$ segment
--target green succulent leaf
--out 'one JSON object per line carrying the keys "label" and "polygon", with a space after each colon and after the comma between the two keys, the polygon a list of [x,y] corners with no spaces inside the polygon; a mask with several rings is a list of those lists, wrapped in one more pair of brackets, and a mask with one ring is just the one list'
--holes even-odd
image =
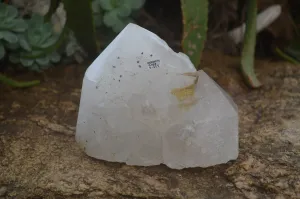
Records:
{"label": "green succulent leaf", "polygon": [[0,61],[5,55],[5,49],[2,43],[0,43]]}
{"label": "green succulent leaf", "polygon": [[57,41],[59,39],[58,35],[51,35],[53,36],[49,38],[43,42],[40,46],[42,48],[48,48],[50,46],[54,45]]}
{"label": "green succulent leaf", "polygon": [[145,1],[146,0],[127,0],[126,2],[131,5],[129,6],[133,9],[139,9],[144,5]]}
{"label": "green succulent leaf", "polygon": [[40,72],[41,70],[39,65],[35,63],[31,65],[30,69],[33,71]]}
{"label": "green succulent leaf", "polygon": [[98,27],[100,27],[103,23],[102,22],[103,18],[102,15],[99,14],[95,14],[94,17],[95,26]]}
{"label": "green succulent leaf", "polygon": [[48,57],[49,56],[44,56],[46,57],[38,58],[35,60],[37,63],[38,64],[41,66],[48,66],[50,61]]}
{"label": "green succulent leaf", "polygon": [[10,63],[11,62],[15,64],[20,63],[20,60],[16,55],[12,54],[9,56]]}
{"label": "green succulent leaf", "polygon": [[100,0],[94,0],[92,3],[92,7],[93,13],[101,13],[102,12],[101,5],[99,1]]}
{"label": "green succulent leaf", "polygon": [[131,13],[131,8],[127,5],[125,5],[121,7],[117,9],[116,8],[116,12],[117,12],[119,16],[124,17],[128,17]]}
{"label": "green succulent leaf", "polygon": [[20,34],[19,39],[19,43],[21,47],[22,48],[27,51],[31,51],[32,49],[30,45],[22,34],[21,36]]}
{"label": "green succulent leaf", "polygon": [[124,29],[127,24],[125,21],[126,20],[120,20],[116,21],[113,27],[112,27],[114,32],[120,32]]}
{"label": "green succulent leaf", "polygon": [[0,34],[0,38],[1,38],[10,43],[14,43],[18,42],[18,37],[13,33],[9,31],[1,31]]}
{"label": "green succulent leaf", "polygon": [[36,13],[33,13],[30,20],[28,22],[29,27],[33,28],[37,28],[41,26],[39,25],[43,25],[44,21],[44,20],[43,16],[40,15]]}
{"label": "green succulent leaf", "polygon": [[18,16],[18,10],[14,7],[9,5],[5,5],[7,6],[5,10],[5,14],[6,18],[7,21],[11,21],[12,20]]}
{"label": "green succulent leaf", "polygon": [[26,31],[26,30],[28,27],[27,23],[22,19],[17,19],[15,20],[14,20],[12,24],[14,25],[12,29],[12,31],[17,32],[22,32]]}
{"label": "green succulent leaf", "polygon": [[20,58],[20,62],[21,62],[23,66],[28,67],[32,65],[33,65],[34,61],[35,60],[28,59]]}
{"label": "green succulent leaf", "polygon": [[[139,9],[144,5],[145,1],[146,0],[94,0],[93,3],[94,20],[97,27],[99,27],[102,25],[102,21],[105,26],[110,27],[113,31],[117,33],[121,31],[128,23],[126,22],[131,21],[130,16],[134,10]],[[104,14],[99,14],[100,16],[96,14],[104,12]],[[101,8],[97,8],[99,7],[99,4]]]}
{"label": "green succulent leaf", "polygon": [[50,57],[51,61],[55,63],[59,62],[61,58],[61,56],[56,52],[55,52],[51,54]]}
{"label": "green succulent leaf", "polygon": [[14,43],[11,43],[5,42],[5,47],[7,47],[9,49],[14,50],[18,49],[20,45],[19,44],[18,42]]}
{"label": "green succulent leaf", "polygon": [[99,0],[99,3],[103,9],[109,11],[113,9],[114,9],[114,5],[113,5],[111,0]]}
{"label": "green succulent leaf", "polygon": [[119,19],[117,15],[117,12],[116,11],[113,11],[105,13],[103,17],[103,21],[105,25],[110,27],[116,25],[114,24],[118,23]]}

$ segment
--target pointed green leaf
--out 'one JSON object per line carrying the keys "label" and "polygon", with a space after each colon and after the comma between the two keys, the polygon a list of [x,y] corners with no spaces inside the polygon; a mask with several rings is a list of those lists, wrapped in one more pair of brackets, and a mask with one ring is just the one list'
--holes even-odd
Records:
{"label": "pointed green leaf", "polygon": [[205,43],[207,34],[208,14],[208,0],[181,0],[181,6],[183,18],[184,29],[182,39],[182,46],[184,53],[188,55],[197,70],[199,68],[202,53]]}
{"label": "pointed green leaf", "polygon": [[[94,24],[92,8],[91,1],[79,1],[75,4],[74,5],[74,0],[63,0],[65,10],[66,10],[67,15],[67,19],[66,26],[70,28],[74,33],[78,42],[84,49],[87,53],[90,58],[94,58],[98,56],[99,46],[97,45],[96,34],[95,24]],[[80,12],[77,11],[80,10]]]}
{"label": "pointed green leaf", "polygon": [[256,40],[256,27],[257,5],[257,0],[248,0],[248,6],[246,23],[246,27],[244,40],[242,56],[241,64],[242,66],[242,73],[246,81],[251,87],[256,88],[262,86],[261,82],[257,79],[254,69],[255,50]]}

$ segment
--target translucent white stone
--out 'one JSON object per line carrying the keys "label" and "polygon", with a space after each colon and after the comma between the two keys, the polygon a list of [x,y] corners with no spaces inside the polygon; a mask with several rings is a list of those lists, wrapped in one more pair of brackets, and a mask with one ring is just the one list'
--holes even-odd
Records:
{"label": "translucent white stone", "polygon": [[[115,162],[124,162],[129,165],[135,165],[146,166],[164,164],[171,168],[178,169],[190,167],[205,167],[228,162],[237,158],[238,154],[238,116],[237,107],[228,94],[220,87],[202,70],[197,72],[190,60],[185,54],[172,51],[165,42],[153,33],[135,24],[129,24],[111,43],[88,68],[84,76],[76,133],[76,140],[84,149],[87,155],[99,159]],[[195,83],[196,77],[184,75],[182,73],[197,73],[199,79]]]}

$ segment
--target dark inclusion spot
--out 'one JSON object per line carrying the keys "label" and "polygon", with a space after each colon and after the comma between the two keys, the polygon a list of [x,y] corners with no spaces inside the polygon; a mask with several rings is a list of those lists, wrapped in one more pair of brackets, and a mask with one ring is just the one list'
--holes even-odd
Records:
{"label": "dark inclusion spot", "polygon": [[139,68],[141,68],[141,65],[139,65]]}
{"label": "dark inclusion spot", "polygon": [[94,133],[96,133],[95,130]]}
{"label": "dark inclusion spot", "polygon": [[106,94],[108,93],[107,91]]}
{"label": "dark inclusion spot", "polygon": [[151,54],[150,56],[152,57],[154,55]]}
{"label": "dark inclusion spot", "polygon": [[116,68],[116,66],[111,66],[114,68]]}
{"label": "dark inclusion spot", "polygon": [[118,80],[119,82],[121,81],[119,80]]}
{"label": "dark inclusion spot", "polygon": [[143,54],[143,52],[140,53]]}
{"label": "dark inclusion spot", "polygon": [[139,63],[139,61],[136,62]]}
{"label": "dark inclusion spot", "polygon": [[120,57],[117,57],[117,59],[120,59]]}
{"label": "dark inclusion spot", "polygon": [[87,139],[86,142],[88,142]]}
{"label": "dark inclusion spot", "polygon": [[96,86],[96,90],[97,89],[100,87]]}
{"label": "dark inclusion spot", "polygon": [[122,75],[119,76],[122,77]]}
{"label": "dark inclusion spot", "polygon": [[112,79],[115,80],[115,78]]}

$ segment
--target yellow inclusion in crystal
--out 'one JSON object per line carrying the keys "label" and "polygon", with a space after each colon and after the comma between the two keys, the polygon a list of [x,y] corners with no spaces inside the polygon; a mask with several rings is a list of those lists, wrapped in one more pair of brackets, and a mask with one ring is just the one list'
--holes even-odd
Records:
{"label": "yellow inclusion in crystal", "polygon": [[197,73],[186,73],[182,75],[197,77],[196,78],[195,80],[192,84],[185,87],[180,88],[176,88],[171,91],[171,94],[175,96],[178,100],[180,103],[179,102],[179,107],[184,108],[189,108],[195,104],[196,104],[198,100],[194,98],[195,91],[197,84],[198,80],[198,76]]}

